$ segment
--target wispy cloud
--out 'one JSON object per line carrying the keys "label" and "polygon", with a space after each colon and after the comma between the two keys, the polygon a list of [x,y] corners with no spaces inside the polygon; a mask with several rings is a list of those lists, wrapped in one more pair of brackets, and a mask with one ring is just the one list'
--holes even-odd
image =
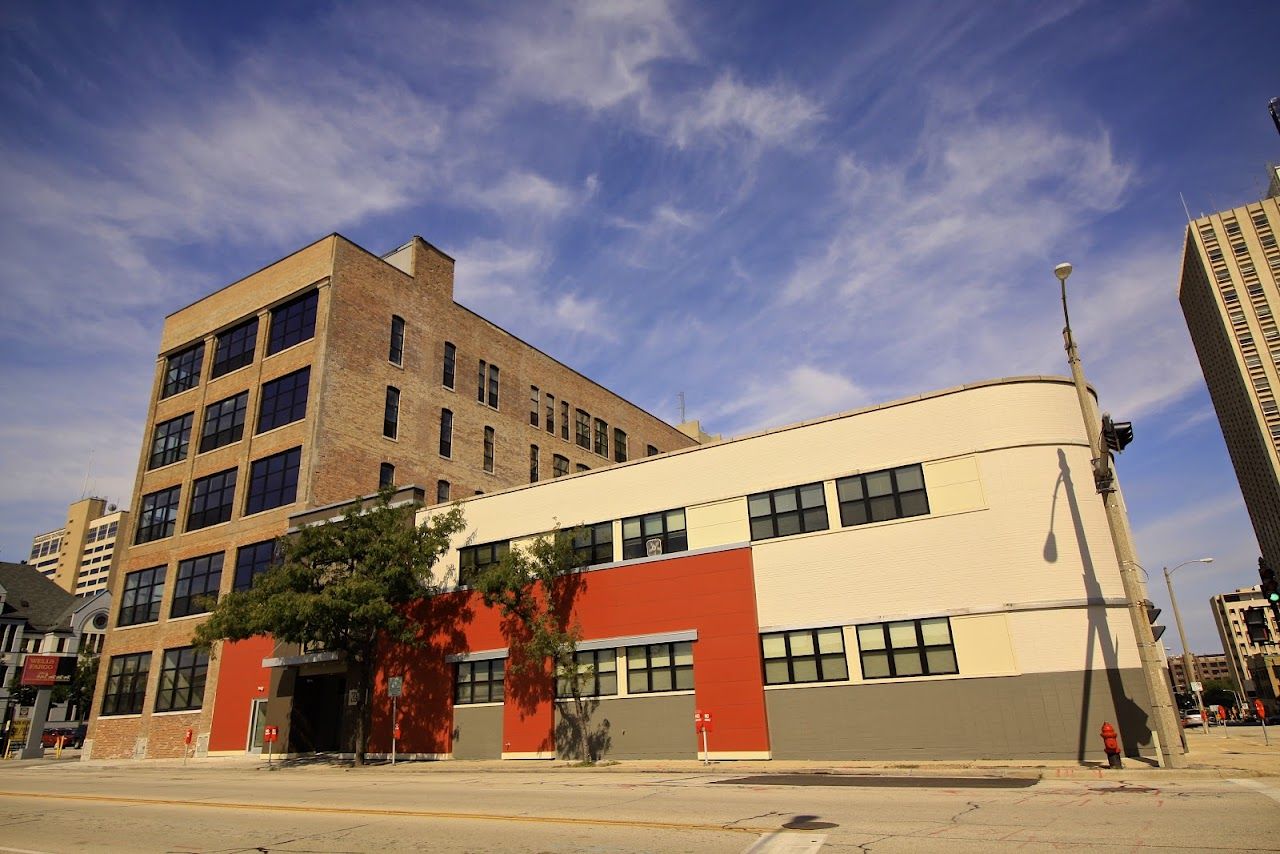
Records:
{"label": "wispy cloud", "polygon": [[866,391],[844,376],[812,365],[798,365],[783,372],[774,380],[756,380],[748,382],[739,394],[725,399],[709,415],[706,424],[714,424],[717,430],[723,428],[737,434],[776,425],[792,423],[857,407],[870,401]]}
{"label": "wispy cloud", "polygon": [[684,147],[703,137],[723,138],[734,133],[765,144],[781,144],[795,142],[820,118],[821,110],[815,102],[800,92],[782,85],[758,87],[744,84],[731,73],[725,72],[719,75],[710,87],[698,93],[668,119],[671,137],[678,146]]}

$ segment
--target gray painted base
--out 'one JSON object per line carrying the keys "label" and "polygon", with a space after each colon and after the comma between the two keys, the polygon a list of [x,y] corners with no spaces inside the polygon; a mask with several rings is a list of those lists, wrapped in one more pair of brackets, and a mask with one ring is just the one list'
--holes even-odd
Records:
{"label": "gray painted base", "polygon": [[772,690],[765,692],[772,754],[775,759],[1029,759],[1106,760],[1099,732],[1104,721],[1110,721],[1120,733],[1125,755],[1154,754],[1145,708],[1149,707],[1142,671],[1133,669],[1109,672],[1071,672],[923,682],[898,682]]}
{"label": "gray painted base", "polygon": [[452,756],[456,759],[501,759],[503,731],[503,706],[470,707],[463,705],[454,707],[454,726],[452,740]]}
{"label": "gray painted base", "polygon": [[[693,724],[695,697],[691,695],[668,696],[654,695],[648,696],[596,700],[590,708],[588,734],[597,759],[616,759],[695,758],[698,749]],[[578,759],[576,733],[572,720],[560,713],[566,704],[557,703],[555,733],[558,754],[563,758]]]}

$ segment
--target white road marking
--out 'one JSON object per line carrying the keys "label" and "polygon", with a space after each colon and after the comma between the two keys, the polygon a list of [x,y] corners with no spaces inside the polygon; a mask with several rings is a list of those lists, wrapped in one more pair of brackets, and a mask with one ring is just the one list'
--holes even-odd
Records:
{"label": "white road marking", "polygon": [[1274,800],[1280,803],[1280,789],[1255,780],[1238,778],[1230,778],[1229,782],[1255,790],[1261,794]]}
{"label": "white road marking", "polygon": [[827,834],[813,834],[791,831],[779,831],[764,835],[747,849],[743,854],[817,854],[823,846],[827,837]]}
{"label": "white road marking", "polygon": [[0,852],[8,852],[8,854],[52,854],[52,852],[48,852],[14,848],[0,846]]}

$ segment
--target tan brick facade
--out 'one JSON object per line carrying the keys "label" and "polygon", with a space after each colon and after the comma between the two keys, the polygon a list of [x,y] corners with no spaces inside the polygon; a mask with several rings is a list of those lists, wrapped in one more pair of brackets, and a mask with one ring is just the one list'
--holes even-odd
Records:
{"label": "tan brick facade", "polygon": [[[453,260],[418,237],[384,261],[335,233],[167,317],[163,332],[132,506],[133,530],[121,533],[121,547],[134,539],[142,497],[170,487],[181,486],[175,535],[129,547],[119,561],[110,585],[117,608],[109,628],[90,733],[93,757],[180,757],[186,728],[208,734],[218,673],[217,655],[211,658],[202,708],[196,712],[153,712],[164,651],[188,645],[200,616],[169,618],[179,560],[223,552],[220,592],[232,589],[237,547],[280,536],[290,514],[376,491],[383,462],[395,465],[395,483],[421,485],[430,503],[440,480],[449,481],[453,499],[529,482],[531,444],[539,447],[540,478],[552,478],[554,454],[568,457],[570,473],[582,464],[595,469],[613,462],[616,428],[626,432],[630,459],[645,455],[646,445],[667,451],[696,444],[689,437],[453,302]],[[302,448],[296,501],[245,517],[251,462],[296,447]],[[98,717],[112,658],[137,652],[152,652],[142,713]],[[311,370],[305,418],[256,435],[262,384],[309,365]],[[231,520],[194,531],[186,530],[194,480],[234,468],[238,471]],[[159,621],[117,628],[126,575],[156,566],[168,567]],[[272,308],[312,289],[319,291],[314,337],[266,356]],[[206,406],[248,390],[243,438],[203,454],[198,448]],[[209,378],[217,334],[255,316],[259,319],[253,362],[214,379]],[[193,414],[189,449],[182,460],[147,471],[155,425],[188,413]],[[205,341],[199,384],[160,400],[168,356]],[[567,400],[571,422],[579,408],[608,423],[609,457],[576,445],[573,423],[563,439],[561,403]],[[476,399],[479,360],[500,369],[500,397],[496,409]],[[382,435],[387,386],[400,389],[398,429],[394,440]],[[405,320],[404,353],[399,366],[388,360],[392,315]],[[441,409],[453,412],[451,457],[439,455]],[[445,342],[457,347],[453,389],[442,384]],[[494,471],[484,471],[484,428],[495,432]],[[530,386],[539,387],[538,427],[530,426]],[[546,431],[546,394],[555,395],[554,434]]]}

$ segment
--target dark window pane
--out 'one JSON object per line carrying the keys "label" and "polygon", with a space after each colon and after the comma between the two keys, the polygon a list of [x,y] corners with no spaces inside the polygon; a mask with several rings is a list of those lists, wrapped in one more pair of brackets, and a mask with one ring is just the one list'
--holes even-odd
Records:
{"label": "dark window pane", "polygon": [[191,501],[188,515],[187,530],[194,530],[227,521],[231,518],[237,478],[237,469],[231,469],[193,481]]}
{"label": "dark window pane", "polygon": [[254,579],[272,567],[278,559],[278,545],[274,539],[240,547],[237,552],[234,583],[234,590],[245,590],[251,587]]}
{"label": "dark window pane", "polygon": [[243,435],[245,414],[247,406],[248,391],[233,396],[206,407],[199,451],[205,452],[240,440]]}
{"label": "dark window pane", "polygon": [[202,706],[208,666],[208,651],[191,647],[165,650],[155,708],[157,712],[198,709]]}
{"label": "dark window pane", "polygon": [[144,543],[173,535],[176,525],[181,486],[175,486],[170,488],[153,493],[144,496],[140,504],[138,524],[135,543]]}
{"label": "dark window pane", "polygon": [[126,574],[122,594],[118,625],[123,626],[155,621],[159,619],[160,607],[164,592],[166,566],[160,566]]}
{"label": "dark window pane", "polygon": [[262,384],[258,417],[257,432],[261,433],[305,418],[308,401],[310,366]]}
{"label": "dark window pane", "polygon": [[314,337],[318,299],[318,291],[312,291],[272,310],[267,355],[273,354],[296,344]]}
{"label": "dark window pane", "polygon": [[255,317],[217,335],[215,346],[215,353],[211,368],[211,378],[216,378],[253,362],[258,328],[258,318]]}
{"label": "dark window pane", "polygon": [[379,489],[395,486],[395,465],[383,462],[380,467],[379,480]]}
{"label": "dark window pane", "polygon": [[385,437],[396,439],[398,432],[398,420],[400,392],[396,387],[388,386],[386,390],[386,395],[384,413],[384,423],[383,432]]}
{"label": "dark window pane", "polygon": [[105,686],[101,711],[101,715],[114,715],[137,714],[142,712],[151,658],[151,653],[146,652],[112,657],[108,666],[108,676]]}
{"label": "dark window pane", "polygon": [[201,342],[169,357],[166,361],[166,369],[160,397],[165,398],[195,387],[199,384],[205,343]]}
{"label": "dark window pane", "polygon": [[207,612],[218,596],[224,555],[220,553],[187,559],[179,562],[170,614],[172,618]]}
{"label": "dark window pane", "polygon": [[187,457],[193,417],[193,413],[188,413],[180,417],[163,422],[157,425],[154,432],[147,467],[151,469],[181,461]]}
{"label": "dark window pane", "polygon": [[848,526],[912,516],[928,515],[929,510],[922,465],[912,465],[837,480],[836,485],[840,503],[842,525]]}
{"label": "dark window pane", "polygon": [[751,519],[751,534],[753,540],[824,530],[828,529],[828,523],[822,483],[817,483],[796,487],[789,487],[748,496],[748,506]]}
{"label": "dark window pane", "polygon": [[444,348],[443,370],[442,381],[443,386],[450,389],[455,388],[456,348],[454,344],[446,342]]}
{"label": "dark window pane", "polygon": [[301,455],[301,447],[297,447],[251,463],[246,511],[246,515],[295,502]]}
{"label": "dark window pane", "polygon": [[439,454],[447,458],[451,457],[452,434],[453,430],[453,412],[447,409],[441,410],[439,445]]}
{"label": "dark window pane", "polygon": [[398,366],[403,363],[405,320],[398,316],[392,316],[389,355],[389,361]]}

